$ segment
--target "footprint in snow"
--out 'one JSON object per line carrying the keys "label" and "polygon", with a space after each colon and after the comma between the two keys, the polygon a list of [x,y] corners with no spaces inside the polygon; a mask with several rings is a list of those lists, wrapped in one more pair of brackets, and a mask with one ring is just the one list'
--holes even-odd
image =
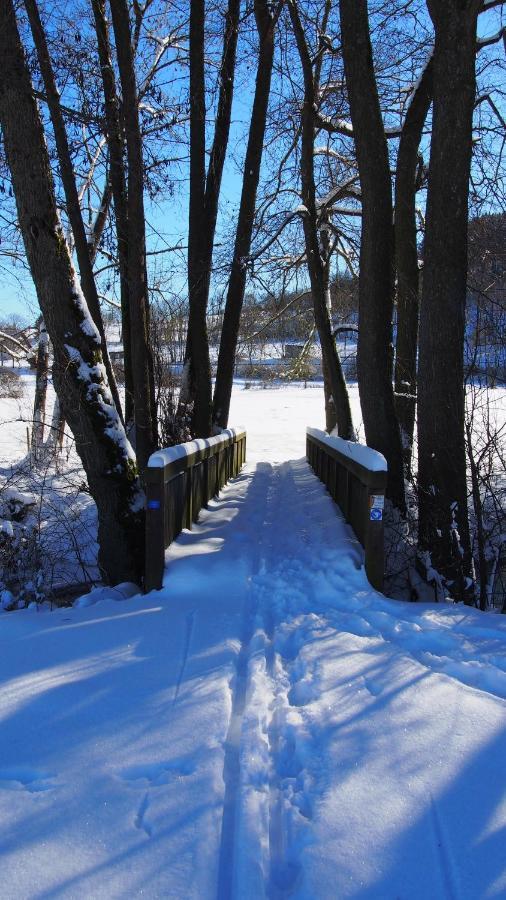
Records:
{"label": "footprint in snow", "polygon": [[48,773],[29,767],[9,767],[5,768],[0,768],[0,790],[17,791],[25,791],[29,793],[41,793],[54,789],[56,786],[54,780],[56,776],[52,773]]}
{"label": "footprint in snow", "polygon": [[146,781],[152,787],[156,787],[168,784],[176,779],[189,776],[195,771],[196,765],[191,761],[177,759],[173,761],[150,764],[143,764],[127,768],[120,773],[120,778],[124,781],[135,784],[137,781],[139,787],[145,786]]}
{"label": "footprint in snow", "polygon": [[140,805],[134,821],[135,827],[139,830],[143,830],[147,836],[151,838],[153,835],[153,829],[150,823],[146,821],[146,816],[149,806],[149,796],[146,792]]}
{"label": "footprint in snow", "polygon": [[288,693],[288,700],[291,706],[295,706],[299,707],[307,705],[318,697],[319,693],[317,686],[311,681],[303,679],[294,684]]}
{"label": "footprint in snow", "polygon": [[368,677],[364,677],[364,684],[368,692],[374,697],[378,696],[384,691],[384,686],[380,680]]}

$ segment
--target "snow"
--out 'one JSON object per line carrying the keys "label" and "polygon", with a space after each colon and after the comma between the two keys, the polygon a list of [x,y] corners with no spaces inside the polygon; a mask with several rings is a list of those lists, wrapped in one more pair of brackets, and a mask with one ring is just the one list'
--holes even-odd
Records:
{"label": "snow", "polygon": [[320,114],[320,119],[331,129],[347,136],[353,136],[353,126],[351,122],[337,117],[327,117]]}
{"label": "snow", "polygon": [[10,488],[6,487],[2,492],[2,501],[6,501],[9,504],[15,504],[21,507],[34,505],[37,501],[37,499],[33,494],[20,491],[15,488]]}
{"label": "snow", "polygon": [[[71,345],[65,344],[65,348],[70,361],[75,365],[78,379],[87,387],[86,393],[87,399],[95,402],[100,409],[104,420],[104,433],[117,447],[124,460],[135,462],[136,457],[114,404],[107,382],[105,366],[101,362],[91,365],[84,360],[79,350]],[[121,464],[117,463],[116,469],[121,470]]]}
{"label": "snow", "polygon": [[148,463],[148,468],[163,468],[171,463],[202,450],[218,445],[231,438],[237,437],[244,433],[244,429],[238,428],[224,429],[220,434],[211,437],[207,439],[198,439],[168,448],[161,449],[152,454],[149,458]]}
{"label": "snow", "polygon": [[334,434],[330,435],[323,431],[314,427],[308,426],[306,430],[307,434],[317,439],[321,442],[332,448],[373,472],[387,471],[387,462],[384,456],[379,452],[363,444],[345,440]]}
{"label": "snow", "polygon": [[420,71],[418,76],[416,80],[411,87],[409,95],[407,101],[405,109],[405,116],[412,103],[415,96],[420,86],[423,77],[430,63],[433,58],[434,53],[434,49],[432,47],[431,50],[426,61]]}
{"label": "snow", "polygon": [[446,604],[403,604],[372,591],[364,574],[362,549],[303,458],[308,421],[323,425],[323,389],[298,386],[260,390],[234,388],[231,419],[247,428],[248,461],[240,476],[226,487],[191,532],[185,531],[169,550],[163,590],[141,597],[132,584],[98,590],[71,609],[29,609],[0,614],[0,714],[2,737],[0,763],[1,899],[134,897],[257,900],[264,898],[407,898],[411,899],[505,897],[506,617]]}
{"label": "snow", "polygon": [[78,278],[76,273],[73,273],[73,280],[72,299],[82,318],[80,328],[84,334],[93,339],[97,346],[101,346],[101,339],[99,331],[92,318]]}
{"label": "snow", "polygon": [[318,209],[325,207],[331,207],[333,201],[344,196],[352,196],[357,198],[361,198],[361,190],[355,183],[357,180],[357,176],[352,176],[341,184],[334,187],[323,197],[318,199],[316,205]]}

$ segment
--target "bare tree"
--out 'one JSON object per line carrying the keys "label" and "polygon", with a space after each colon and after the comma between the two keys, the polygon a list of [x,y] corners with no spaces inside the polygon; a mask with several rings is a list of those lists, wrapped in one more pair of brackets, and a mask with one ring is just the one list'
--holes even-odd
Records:
{"label": "bare tree", "polygon": [[110,391],[101,353],[101,339],[91,317],[73,268],[58,216],[47,148],[18,31],[12,0],[0,0],[0,53],[3,69],[0,91],[0,119],[24,244],[44,320],[54,348],[53,379],[65,418],[71,427],[98,512],[99,564],[105,578],[114,583],[124,580],[140,580],[142,569],[142,500],[134,457]]}
{"label": "bare tree", "polygon": [[31,445],[35,458],[36,458],[44,442],[44,433],[46,417],[46,407],[49,361],[49,342],[48,335],[42,319],[37,346],[37,360],[35,390],[32,435]]}
{"label": "bare tree", "polygon": [[250,253],[255,213],[256,196],[259,182],[274,55],[274,33],[275,25],[281,6],[279,2],[275,13],[271,12],[270,5],[266,0],[255,0],[254,11],[259,40],[258,60],[255,89],[248,140],[244,164],[244,172],[233,256],[230,271],[223,321],[213,402],[213,421],[216,426],[225,428],[228,422],[237,344],[247,276],[247,260]]}
{"label": "bare tree", "polygon": [[57,86],[45,34],[36,0],[25,0],[25,4],[45,89],[46,97],[53,127],[62,181],[65,193],[67,211],[74,239],[82,287],[90,313],[101,337],[101,349],[106,367],[109,384],[120,416],[122,416],[121,405],[109,356],[88,242],[80,205],[67,134]]}
{"label": "bare tree", "polygon": [[138,95],[130,28],[130,17],[126,0],[110,0],[119,72],[122,91],[122,109],[124,121],[128,169],[127,190],[128,250],[128,278],[129,316],[135,409],[135,442],[138,461],[141,467],[145,466],[149,456],[157,444],[156,412],[153,361],[149,341],[149,304],[146,259],[146,247],[144,201],[144,175],[142,141],[139,119]]}
{"label": "bare tree", "polygon": [[126,175],[124,165],[123,142],[123,132],[120,120],[120,102],[117,91],[106,13],[105,0],[91,0],[93,10],[104,96],[107,141],[109,150],[109,177],[114,206],[120,286],[120,296],[124,358],[125,382],[125,421],[129,432],[133,425],[134,417],[134,379],[132,365],[128,262],[128,223]]}
{"label": "bare tree", "polygon": [[423,129],[432,99],[432,64],[432,52],[410,97],[400,136],[395,176],[395,263],[397,279],[397,325],[395,367],[395,402],[400,425],[405,466],[410,471],[416,406],[418,329],[419,315],[419,258],[417,240],[416,195],[420,177],[420,168],[423,164],[419,152]]}
{"label": "bare tree", "polygon": [[[314,70],[297,3],[293,0],[288,4],[302,68],[304,87],[304,98],[301,117],[301,161],[300,165],[303,207],[303,224],[307,263],[313,301],[315,321],[321,343],[324,373],[334,403],[339,435],[350,440],[355,439],[348,393],[331,325],[329,305],[329,258],[325,259],[319,240],[320,221],[317,206],[314,167],[317,98],[319,87],[319,74],[321,70],[321,47]],[[330,3],[326,3],[324,26],[330,10]]]}
{"label": "bare tree", "polygon": [[433,123],[429,172],[422,299],[420,325],[418,412],[419,504],[419,541],[421,549],[430,553],[432,566],[453,585],[454,594],[473,602],[472,593],[465,593],[465,579],[471,575],[471,553],[467,501],[463,364],[467,270],[468,199],[472,143],[472,124],[476,84],[475,69],[477,19],[481,0],[428,0],[428,8],[435,28]]}
{"label": "bare tree", "polygon": [[183,387],[182,401],[192,407],[192,430],[195,436],[207,437],[212,431],[212,397],[209,347],[206,321],[219,196],[230,127],[236,59],[240,6],[240,0],[229,0],[226,14],[219,79],[219,92],[213,143],[206,175],[206,108],[204,46],[205,24],[205,0],[195,0],[191,3],[190,24],[190,89],[191,101],[190,124],[190,162],[188,264],[189,318],[186,358],[187,390]]}

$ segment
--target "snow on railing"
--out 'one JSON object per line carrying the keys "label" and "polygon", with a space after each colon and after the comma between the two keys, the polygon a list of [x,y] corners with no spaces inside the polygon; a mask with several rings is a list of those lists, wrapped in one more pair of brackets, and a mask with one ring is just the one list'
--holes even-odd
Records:
{"label": "snow on railing", "polygon": [[191,529],[192,523],[197,521],[200,510],[215,496],[228,480],[238,474],[246,458],[246,430],[233,428],[207,439],[199,439],[155,452],[150,457],[144,474],[146,489],[146,534],[145,591],[158,590],[162,585],[166,549],[185,527]]}
{"label": "snow on railing", "polygon": [[316,428],[308,427],[306,434],[306,448],[307,458],[315,473],[322,481],[352,527],[365,552],[365,570],[371,585],[379,591],[383,591],[384,563],[384,546],[383,523],[384,500],[387,478],[387,464],[383,455],[369,447],[332,436]]}

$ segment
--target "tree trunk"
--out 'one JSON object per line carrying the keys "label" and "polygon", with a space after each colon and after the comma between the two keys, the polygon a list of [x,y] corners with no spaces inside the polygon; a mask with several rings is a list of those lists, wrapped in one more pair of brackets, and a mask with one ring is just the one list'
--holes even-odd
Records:
{"label": "tree trunk", "polygon": [[24,0],[46,93],[46,97],[54,132],[60,170],[66,200],[67,212],[74,239],[83,292],[90,312],[101,337],[101,348],[111,391],[120,416],[122,416],[122,408],[112,367],[110,360],[86,233],[79,200],[65,124],[60,103],[60,95],[57,88],[45,34],[40,17],[36,0]]}
{"label": "tree trunk", "polygon": [[468,198],[472,144],[472,121],[475,96],[475,61],[478,0],[430,0],[428,5],[435,29],[433,123],[429,172],[419,350],[418,432],[419,486],[419,543],[422,550],[430,552],[432,565],[446,579],[454,594],[462,594],[457,584],[472,571],[467,501],[463,368],[467,267]]}
{"label": "tree trunk", "polygon": [[[325,219],[320,230],[320,240],[322,251],[325,298],[326,305],[330,322],[332,323],[332,309],[330,287],[330,279],[331,247],[328,228],[323,226],[328,225]],[[337,427],[339,432],[339,425],[336,407],[333,396],[332,385],[325,358],[322,358],[322,369],[324,388],[325,411],[326,421],[326,430],[329,434]],[[353,437],[349,439],[354,439],[355,433],[353,426],[349,397],[345,383],[344,372],[342,372],[342,376],[349,412],[351,429]],[[340,358],[338,353],[338,359],[340,365]],[[332,335],[335,340],[334,331]]]}
{"label": "tree trunk", "polygon": [[234,248],[227,293],[221,336],[213,403],[213,423],[220,428],[227,428],[229,414],[238,337],[246,284],[247,270],[246,261],[250,253],[257,192],[259,182],[274,55],[274,31],[275,21],[270,12],[267,0],[255,0],[255,15],[259,39],[259,51],[255,90],[245,161],[241,197]]}
{"label": "tree trunk", "polygon": [[65,429],[65,422],[58,396],[56,394],[54,403],[52,419],[49,433],[45,447],[56,457],[62,452]]}
{"label": "tree trunk", "polygon": [[125,420],[128,434],[133,428],[135,415],[134,400],[134,380],[132,364],[132,342],[130,320],[130,305],[128,281],[128,226],[126,178],[124,165],[123,138],[120,117],[120,105],[116,87],[105,7],[105,0],[92,0],[92,4],[104,93],[107,136],[109,152],[109,175],[114,205],[120,281],[120,297],[125,377]]}
{"label": "tree trunk", "polygon": [[230,127],[240,6],[240,0],[229,0],[225,24],[223,51],[220,69],[220,87],[213,145],[206,179],[205,166],[205,114],[204,32],[205,6],[203,0],[196,0],[191,4],[190,23],[190,93],[192,102],[190,116],[190,187],[188,260],[189,318],[187,352],[190,386],[190,401],[193,405],[192,418],[192,433],[198,437],[208,437],[212,430],[212,401],[211,372],[206,318],[211,275],[213,250],[220,189]]}
{"label": "tree trunk", "polygon": [[357,367],[360,399],[367,444],[382,453],[388,461],[388,477],[387,494],[397,508],[405,512],[405,503],[401,437],[394,404],[393,382],[392,327],[394,287],[394,258],[392,194],[387,144],[381,113],[374,70],[368,20],[367,0],[340,0],[342,50],[362,195],[362,224],[360,256],[359,303],[359,329],[357,349]]}
{"label": "tree trunk", "polygon": [[146,260],[142,140],[139,120],[138,99],[130,31],[130,19],[126,0],[110,0],[122,94],[122,106],[125,128],[128,168],[127,204],[128,234],[128,287],[130,318],[130,329],[135,415],[135,440],[138,463],[143,468],[157,444],[156,409],[153,362],[149,339],[149,305]]}
{"label": "tree trunk", "polygon": [[315,321],[319,336],[325,373],[328,379],[334,403],[339,437],[349,440],[355,440],[350,404],[345,380],[332,330],[327,300],[327,290],[328,278],[318,239],[318,230],[319,226],[316,204],[316,191],[314,177],[314,150],[316,95],[316,87],[309,53],[303,29],[296,4],[292,2],[290,6],[290,14],[302,67],[304,82],[304,100],[302,112],[301,184],[304,209],[303,223],[308,271],[311,287]]}
{"label": "tree trunk", "polygon": [[44,433],[46,417],[46,406],[48,377],[49,355],[49,341],[47,332],[44,323],[42,323],[38,342],[36,376],[33,418],[32,435],[31,445],[33,454],[36,460],[44,442]]}
{"label": "tree trunk", "polygon": [[2,61],[2,78],[0,82],[0,117],[7,160],[11,173],[21,232],[44,320],[54,349],[53,381],[65,418],[72,430],[98,512],[99,565],[105,578],[113,583],[125,580],[139,580],[142,572],[143,523],[142,502],[134,456],[128,442],[109,388],[101,352],[101,339],[90,315],[72,265],[57,212],[52,175],[40,117],[33,95],[29,74],[19,36],[12,0],[0,0],[0,57]]}
{"label": "tree trunk", "polygon": [[395,187],[395,254],[397,281],[397,325],[395,371],[395,403],[401,431],[405,468],[410,472],[415,418],[419,301],[419,274],[416,219],[416,185],[420,143],[426,118],[432,99],[432,74],[433,64],[431,56],[416,87],[407,111],[400,138],[397,160]]}

